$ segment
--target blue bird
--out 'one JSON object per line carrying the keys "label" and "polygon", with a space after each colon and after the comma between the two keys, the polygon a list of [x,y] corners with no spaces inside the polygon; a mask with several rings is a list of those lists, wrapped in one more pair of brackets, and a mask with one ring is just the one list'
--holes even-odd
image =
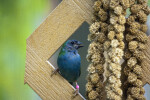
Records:
{"label": "blue bird", "polygon": [[79,85],[77,84],[77,80],[79,77],[81,73],[81,67],[80,69],[81,63],[81,58],[79,54],[78,53],[78,49],[84,46],[80,45],[83,44],[79,41],[75,40],[69,40],[65,42],[62,47],[57,60],[58,68],[53,71],[51,75],[51,76],[57,72],[59,71],[62,76],[70,83],[73,84],[74,81],[76,84],[76,92],[75,90],[74,94],[77,95],[79,91]]}

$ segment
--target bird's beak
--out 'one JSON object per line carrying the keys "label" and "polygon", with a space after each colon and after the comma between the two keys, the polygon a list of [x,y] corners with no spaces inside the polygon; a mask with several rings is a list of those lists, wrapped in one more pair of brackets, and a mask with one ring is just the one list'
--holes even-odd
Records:
{"label": "bird's beak", "polygon": [[80,45],[78,46],[79,48],[84,47],[83,45]]}
{"label": "bird's beak", "polygon": [[77,49],[82,48],[80,47],[85,47],[82,45],[78,45]]}

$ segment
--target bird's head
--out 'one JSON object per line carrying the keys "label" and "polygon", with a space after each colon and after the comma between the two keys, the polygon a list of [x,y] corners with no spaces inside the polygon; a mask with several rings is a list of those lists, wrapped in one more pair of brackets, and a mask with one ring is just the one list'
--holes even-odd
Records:
{"label": "bird's head", "polygon": [[66,43],[66,45],[72,48],[72,49],[76,49],[76,50],[84,46],[82,44],[80,41],[74,40],[68,40]]}

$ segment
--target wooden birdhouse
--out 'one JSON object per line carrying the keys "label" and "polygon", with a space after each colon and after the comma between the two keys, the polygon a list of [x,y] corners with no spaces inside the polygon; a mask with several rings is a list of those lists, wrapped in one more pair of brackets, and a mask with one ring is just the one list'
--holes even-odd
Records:
{"label": "wooden birdhouse", "polygon": [[[49,64],[48,60],[63,43],[82,25],[82,23],[86,21],[89,25],[93,22],[91,21],[93,13],[92,12],[93,0],[63,0],[51,13],[45,20],[31,35],[26,41],[27,45],[26,50],[26,60],[25,73],[25,77],[24,81],[44,100],[70,100],[74,89],[65,79],[58,74],[53,76],[53,77],[50,76],[51,72],[55,69]],[[144,84],[149,83],[150,85],[150,78],[147,73],[150,73],[150,49],[149,51],[150,43],[150,36],[149,38],[147,48],[144,53],[146,54],[147,58],[144,62],[143,65],[144,76],[143,80]],[[80,100],[84,99],[82,95],[78,95],[75,99],[76,100]]]}

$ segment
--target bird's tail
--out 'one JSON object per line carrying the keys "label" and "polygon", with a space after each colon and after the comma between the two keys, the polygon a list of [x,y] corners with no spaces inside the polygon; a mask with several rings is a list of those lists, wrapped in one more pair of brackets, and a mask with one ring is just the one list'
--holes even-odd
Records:
{"label": "bird's tail", "polygon": [[73,82],[68,82],[72,85],[73,85]]}

